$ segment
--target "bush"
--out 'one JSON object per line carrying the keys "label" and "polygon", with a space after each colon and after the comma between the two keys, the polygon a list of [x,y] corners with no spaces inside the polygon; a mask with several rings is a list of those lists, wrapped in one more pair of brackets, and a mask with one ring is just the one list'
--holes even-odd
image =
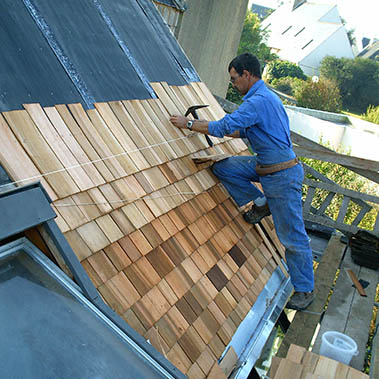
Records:
{"label": "bush", "polygon": [[300,79],[292,77],[282,77],[284,78],[274,79],[270,83],[273,88],[290,96],[294,96],[295,91],[301,86],[304,81]]}
{"label": "bush", "polygon": [[322,79],[316,82],[309,79],[307,81],[303,81],[302,85],[297,86],[294,94],[297,101],[297,106],[308,108],[326,111],[331,112],[340,112],[342,104],[341,103],[341,98],[339,90],[335,82],[327,79]]}
{"label": "bush", "polygon": [[304,80],[307,78],[303,71],[299,66],[294,63],[287,61],[276,60],[268,63],[266,72],[267,80],[271,82],[273,79],[277,79],[285,77],[289,77],[298,78]]}
{"label": "bush", "polygon": [[335,81],[340,91],[341,96],[344,109],[358,114],[365,112],[369,105],[375,106],[379,106],[379,62],[370,59],[360,58],[349,59],[347,58],[337,58],[329,56],[322,60],[320,68],[320,73],[322,77]]}
{"label": "bush", "polygon": [[231,83],[229,83],[229,85],[226,96],[226,100],[227,100],[239,105],[243,102],[242,97],[240,93],[234,88],[233,87]]}
{"label": "bush", "polygon": [[379,106],[377,106],[375,107],[370,105],[367,110],[366,113],[362,115],[362,118],[367,121],[374,123],[379,124]]}

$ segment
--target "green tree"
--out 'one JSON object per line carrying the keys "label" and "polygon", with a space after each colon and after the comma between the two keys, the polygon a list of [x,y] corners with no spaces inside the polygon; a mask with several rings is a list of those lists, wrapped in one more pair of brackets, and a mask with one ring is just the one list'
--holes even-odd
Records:
{"label": "green tree", "polygon": [[374,123],[379,124],[379,106],[374,107],[370,105],[367,110],[365,114],[362,115],[362,118],[367,121]]}
{"label": "green tree", "polygon": [[238,54],[246,53],[250,53],[256,56],[260,61],[262,65],[278,57],[275,54],[271,53],[270,48],[265,44],[268,32],[261,29],[261,23],[259,19],[258,15],[249,10],[247,13],[244,24],[238,49]]}
{"label": "green tree", "polygon": [[321,77],[327,78],[336,82],[340,92],[344,109],[358,113],[363,113],[370,105],[375,106],[379,105],[379,63],[373,60],[362,58],[356,58],[352,59],[344,58],[337,58],[329,56],[322,59],[320,70]]}
{"label": "green tree", "polygon": [[297,78],[304,80],[307,78],[302,69],[297,64],[284,60],[276,60],[270,62],[267,67],[267,79],[270,81],[274,79],[278,79],[286,77],[290,77]]}
{"label": "green tree", "polygon": [[355,30],[354,28],[352,29],[347,30],[346,27],[346,20],[340,16],[341,22],[345,27],[350,44],[352,47],[355,44],[356,40],[355,35],[354,37]]}
{"label": "green tree", "polygon": [[[259,60],[263,68],[266,63],[278,57],[275,54],[271,53],[270,48],[266,45],[267,31],[261,30],[259,16],[249,10],[246,15],[237,54],[250,53],[256,56]],[[230,101],[239,104],[242,102],[242,98],[240,94],[229,85],[226,98]]]}

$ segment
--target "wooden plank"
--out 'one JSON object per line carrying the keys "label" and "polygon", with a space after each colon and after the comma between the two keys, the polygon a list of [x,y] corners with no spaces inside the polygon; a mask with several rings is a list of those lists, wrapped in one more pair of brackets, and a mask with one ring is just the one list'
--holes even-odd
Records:
{"label": "wooden plank", "polygon": [[[304,163],[302,163],[305,173],[310,174],[314,179],[318,179],[322,182],[328,183],[335,186],[335,190],[332,192],[340,192],[337,189],[343,188],[333,181],[326,176],[320,173],[316,170],[310,166]],[[369,207],[366,209],[370,210],[371,208],[372,207],[365,202],[358,198],[352,198],[351,200],[355,203],[359,205],[361,207]]]}
{"label": "wooden plank", "polygon": [[275,374],[276,375],[272,378],[277,379],[289,378],[294,379],[300,379],[301,377],[303,368],[301,364],[298,364],[288,360],[284,359],[283,358],[280,362]]}
{"label": "wooden plank", "polygon": [[39,104],[24,104],[24,107],[45,140],[67,171],[81,191],[84,191],[95,186],[93,182],[82,167],[61,138],[57,131],[55,129]]}
{"label": "wooden plank", "polygon": [[352,223],[352,225],[357,226],[368,212],[373,208],[368,206],[366,207],[362,207],[359,213],[358,214],[354,219]]}
{"label": "wooden plank", "polygon": [[304,347],[298,346],[294,344],[291,344],[287,353],[286,359],[287,359],[295,363],[297,363],[301,364],[306,350]]}
{"label": "wooden plank", "polygon": [[339,212],[337,217],[336,222],[343,223],[344,223],[344,221],[348,207],[349,204],[351,199],[347,196],[344,196],[343,199],[342,203],[340,207]]}
{"label": "wooden plank", "polygon": [[53,204],[54,209],[55,209],[57,214],[60,214],[69,227],[73,230],[91,220],[83,213],[75,203],[71,197],[69,197],[64,199],[55,201]]}
{"label": "wooden plank", "polygon": [[309,185],[305,201],[304,202],[303,209],[303,213],[306,214],[310,213],[311,205],[312,205],[312,201],[314,197],[316,188],[313,186],[311,186]]}
{"label": "wooden plank", "polygon": [[149,142],[139,126],[137,126],[133,119],[127,111],[125,107],[121,101],[116,101],[108,103],[116,116],[125,132],[129,135],[131,139],[138,148],[143,155],[150,166],[156,165],[159,160],[157,153],[155,152],[155,148],[151,147]]}
{"label": "wooden plank", "polygon": [[330,151],[324,151],[323,149],[306,147],[302,146],[296,146],[294,149],[297,155],[302,156],[309,158],[317,159],[342,165],[347,165],[351,167],[372,171],[377,173],[379,170],[379,162],[362,158],[355,157]]}
{"label": "wooden plank", "polygon": [[340,263],[345,246],[340,241],[340,235],[334,235],[331,238],[323,254],[322,259],[315,273],[315,286],[314,290],[315,298],[312,304],[307,308],[306,312],[297,312],[281,344],[277,355],[280,357],[285,357],[291,344],[295,344],[303,347],[307,349],[310,345],[321,316],[331,288],[333,284],[336,275],[336,271]]}
{"label": "wooden plank", "polygon": [[144,169],[150,166],[143,154],[139,150],[136,145],[133,141],[129,136],[124,128],[111,109],[109,104],[105,103],[95,103],[95,107],[110,130],[122,147],[127,154],[133,162],[136,167],[140,170]]}
{"label": "wooden plank", "polygon": [[320,356],[314,353],[309,351],[305,351],[302,361],[302,364],[304,368],[304,371],[308,372],[313,373],[318,362]]}
{"label": "wooden plank", "polygon": [[[177,145],[177,149],[174,149],[179,157],[191,153],[191,149],[187,146],[191,145],[190,143],[179,129],[173,126],[169,121],[170,115],[160,100],[161,99],[150,99],[142,101],[147,103],[151,109],[149,112],[153,111],[154,113],[159,119],[163,129],[160,129],[163,135],[165,135],[162,131],[166,130],[168,135],[165,140],[172,141],[173,145]],[[145,104],[145,110],[147,107]]]}
{"label": "wooden plank", "polygon": [[12,130],[23,147],[40,171],[59,197],[65,197],[80,191],[78,187],[63,166],[37,129],[26,111],[13,111],[3,113],[3,114]]}
{"label": "wooden plank", "polygon": [[274,378],[274,377],[276,373],[280,363],[284,358],[280,358],[276,356],[273,356],[271,361],[271,365],[268,374],[269,378]]}
{"label": "wooden plank", "polygon": [[36,166],[18,141],[8,125],[2,115],[0,113],[0,137],[1,141],[0,158],[0,163],[13,181],[21,181],[20,185],[31,183],[39,179],[53,201],[57,199],[57,195],[47,181],[42,177],[40,172]]}
{"label": "wooden plank", "polygon": [[204,102],[210,104],[211,108],[212,106],[212,111],[217,115],[217,119],[220,119],[225,116],[225,113],[220,105],[207,87],[203,82],[192,82],[190,85],[192,86],[199,97],[203,98]]}
{"label": "wooden plank", "polygon": [[[314,374],[319,375],[323,377],[330,377],[334,378],[336,374],[337,368],[339,366],[339,362],[329,358],[322,356],[320,356],[314,371]],[[347,374],[347,369],[346,372]]]}
{"label": "wooden plank", "polygon": [[148,114],[147,114],[139,101],[135,100],[128,101],[124,101],[123,103],[126,108],[131,116],[134,120],[136,124],[144,134],[148,141],[150,145],[156,145],[155,150],[158,156],[161,161],[157,161],[158,164],[176,158],[176,155]]}
{"label": "wooden plank", "polygon": [[[350,367],[346,378],[349,379],[369,379],[369,376],[365,374],[360,371]],[[372,377],[373,379],[376,377]]]}
{"label": "wooden plank", "polygon": [[180,370],[185,373],[188,371],[192,364],[185,352],[183,350],[177,342],[167,354],[168,359]]}
{"label": "wooden plank", "polygon": [[[93,109],[89,109],[87,113],[91,121],[93,126],[99,134],[113,155],[116,156],[117,161],[123,169],[119,171],[121,176],[125,176],[139,171],[136,160],[137,160],[136,156],[134,161],[132,159],[125,148],[116,137],[112,132],[108,126],[104,121],[97,110]],[[144,160],[143,164],[147,161],[142,158],[140,158]]]}
{"label": "wooden plank", "polygon": [[[84,110],[81,104],[70,104],[68,106],[72,114],[80,128],[82,133],[90,143],[92,147],[96,152],[104,163],[114,178],[119,178],[127,175],[125,170],[117,159],[114,155],[115,155],[108,146],[92,123],[88,116]],[[120,149],[118,146],[118,152]]]}
{"label": "wooden plank", "polygon": [[355,274],[351,269],[348,269],[346,270],[352,281],[355,287],[360,295],[361,296],[367,297],[367,295],[358,279]]}
{"label": "wooden plank", "polygon": [[209,379],[226,379],[227,377],[220,367],[217,362],[215,362],[209,373],[207,377]]}
{"label": "wooden plank", "polygon": [[91,255],[92,255],[92,252],[80,235],[77,231],[78,230],[75,230],[67,232],[64,235],[71,247],[74,252],[80,261],[81,261],[87,258]]}
{"label": "wooden plank", "polygon": [[330,204],[335,195],[335,193],[333,192],[329,192],[328,194],[319,208],[316,213],[316,215],[323,215],[325,212],[327,208]]}
{"label": "wooden plank", "polygon": [[168,121],[167,116],[163,116],[162,110],[158,110],[158,115],[154,110],[151,104],[148,100],[141,100],[139,103],[143,110],[152,121],[157,130],[163,136],[164,140],[168,143],[172,150],[174,154],[173,158],[177,158],[183,155],[182,151],[178,144],[178,141],[173,141],[180,135],[177,133],[173,133],[174,128],[172,124]]}
{"label": "wooden plank", "polygon": [[[294,144],[304,147],[319,150],[323,152],[329,152],[335,153],[331,150],[315,142],[292,131],[291,132],[291,138]],[[379,184],[379,173],[370,170],[357,168],[347,165],[343,164],[343,166]],[[297,146],[294,146],[294,151],[299,155],[301,155],[297,153]]]}
{"label": "wooden plank", "polygon": [[111,244],[109,240],[103,232],[95,221],[91,222],[83,225],[77,228],[76,230],[87,245],[94,254],[96,252],[100,250]]}
{"label": "wooden plank", "polygon": [[102,213],[90,196],[87,192],[83,192],[72,196],[72,201],[73,199],[74,205],[75,203],[88,221],[91,221],[102,215]]}
{"label": "wooden plank", "polygon": [[[182,106],[180,111],[177,106],[167,93],[160,83],[151,83],[154,90],[157,94],[161,103],[166,109],[168,115],[183,114],[187,110]],[[187,137],[185,140],[187,148],[188,148],[190,153],[197,151],[198,149],[193,142],[192,139],[188,137],[188,133],[180,129],[176,130],[182,138]]]}
{"label": "wooden plank", "polygon": [[94,254],[87,259],[87,260],[92,267],[95,271],[102,281],[102,283],[104,283],[113,277],[118,274],[118,273],[115,267],[104,252],[102,251],[97,252],[99,253]]}
{"label": "wooden plank", "polygon": [[[363,368],[365,354],[373,308],[373,302],[375,297],[376,287],[378,280],[378,272],[367,268],[356,265],[352,261],[350,252],[348,249],[341,266],[340,272],[325,314],[323,318],[319,332],[315,342],[313,350],[318,353],[321,343],[321,338],[323,333],[329,330],[334,330],[345,334],[354,339],[358,346],[359,354],[352,358],[350,365],[359,370]],[[357,273],[357,276],[369,282],[369,286],[365,289],[367,297],[360,296],[356,288],[353,287],[349,276],[345,270],[352,269]]]}
{"label": "wooden plank", "polygon": [[105,215],[100,217],[95,220],[98,225],[111,243],[115,242],[122,238],[124,235],[117,225],[113,220],[110,215]]}
{"label": "wooden plank", "polygon": [[322,225],[328,226],[334,229],[337,229],[341,231],[346,232],[356,233],[359,229],[357,226],[345,224],[343,223],[338,223],[332,219],[329,218],[324,216],[320,216],[309,213],[307,214],[303,214],[303,219],[309,221],[318,223]]}
{"label": "wooden plank", "polygon": [[78,162],[86,172],[96,186],[99,185],[104,184],[105,182],[99,171],[96,168],[94,164],[90,162],[90,160],[65,123],[55,107],[45,107],[44,110],[49,119],[51,123],[59,134],[59,135],[65,143],[75,157]]}
{"label": "wooden plank", "polygon": [[101,160],[100,156],[81,129],[68,109],[65,105],[56,105],[55,107],[66,125],[69,129],[70,133],[73,137],[78,143],[88,157],[88,159],[92,162],[99,172],[104,179],[104,181],[111,181],[115,179],[114,177],[103,161]]}

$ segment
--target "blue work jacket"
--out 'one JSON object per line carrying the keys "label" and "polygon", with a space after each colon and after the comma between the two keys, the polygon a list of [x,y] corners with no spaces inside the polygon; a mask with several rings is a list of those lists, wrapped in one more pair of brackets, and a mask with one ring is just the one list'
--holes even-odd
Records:
{"label": "blue work jacket", "polygon": [[257,163],[264,165],[273,164],[290,160],[296,156],[293,150],[290,135],[289,120],[287,114],[281,101],[277,95],[267,88],[263,80],[258,80],[250,89],[243,99],[244,100],[237,110],[217,121],[210,121],[208,127],[208,131],[212,136],[221,137],[233,133],[238,130],[241,138],[247,138],[254,152],[257,153]]}

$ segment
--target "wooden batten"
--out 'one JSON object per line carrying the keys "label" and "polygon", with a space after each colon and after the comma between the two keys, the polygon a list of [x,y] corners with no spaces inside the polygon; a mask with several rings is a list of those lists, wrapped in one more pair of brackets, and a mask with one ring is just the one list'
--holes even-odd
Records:
{"label": "wooden batten", "polygon": [[[228,138],[222,139],[211,137],[214,147],[209,147],[203,135],[173,127],[169,121],[170,114],[183,114],[189,106],[197,104],[210,105],[198,111],[199,118],[218,119],[225,113],[203,83],[192,83],[186,86],[170,86],[166,83],[151,83],[158,99],[117,101],[95,104],[95,109],[86,111],[79,103],[43,108],[37,104],[25,104],[25,110],[0,114],[0,136],[3,142],[0,154],[0,162],[11,177],[21,184],[40,179],[53,201],[52,205],[57,214],[57,223],[104,300],[175,365],[191,377],[204,377],[222,372],[216,363],[272,273],[280,263],[283,249],[274,231],[272,220],[268,217],[258,226],[247,225],[227,192],[212,173],[208,164],[195,165],[192,156],[247,154],[244,142]],[[222,370],[227,371],[234,365],[226,360]]]}

